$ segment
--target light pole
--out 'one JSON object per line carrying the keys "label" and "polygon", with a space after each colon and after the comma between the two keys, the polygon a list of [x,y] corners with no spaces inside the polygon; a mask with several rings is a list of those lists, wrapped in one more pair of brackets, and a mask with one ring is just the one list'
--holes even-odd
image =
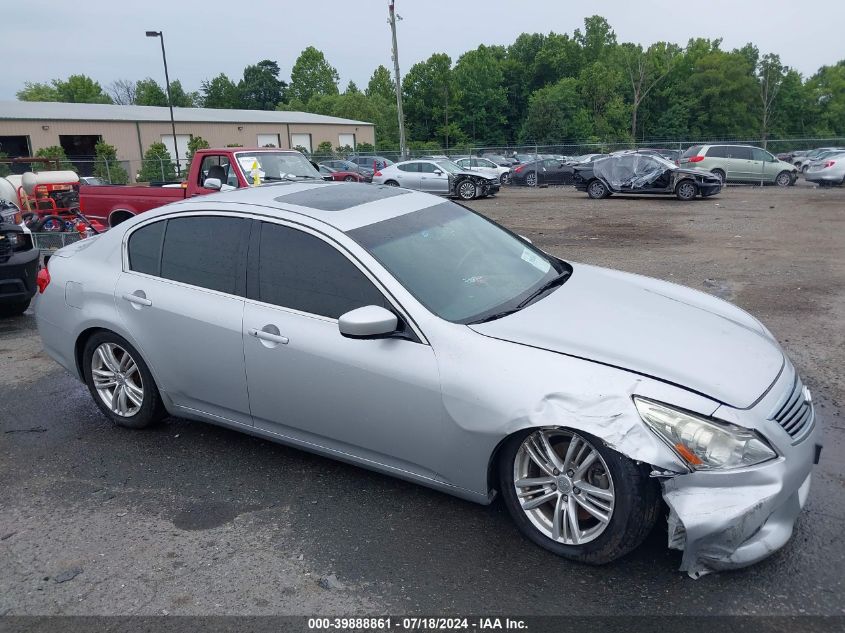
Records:
{"label": "light pole", "polygon": [[400,140],[400,157],[403,161],[407,159],[407,154],[402,99],[402,91],[401,87],[396,28],[396,20],[402,18],[397,18],[395,13],[394,0],[389,0],[389,22],[392,34],[392,54],[394,65],[394,72],[398,117]]}
{"label": "light pole", "polygon": [[156,37],[160,38],[161,47],[165,74],[166,90],[170,115],[174,148],[174,153],[176,162],[177,176],[181,175],[180,163],[173,110],[173,103],[172,99],[167,65],[166,56],[163,33],[162,31],[146,31],[146,37]]}

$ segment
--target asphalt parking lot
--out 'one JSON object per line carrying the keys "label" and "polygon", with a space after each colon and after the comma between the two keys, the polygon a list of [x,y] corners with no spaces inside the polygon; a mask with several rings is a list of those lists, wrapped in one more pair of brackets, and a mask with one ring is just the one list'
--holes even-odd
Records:
{"label": "asphalt parking lot", "polygon": [[[812,391],[825,433],[825,447],[806,508],[791,542],[773,557],[749,569],[691,580],[677,570],[681,554],[666,550],[665,533],[658,528],[639,550],[607,567],[591,568],[556,558],[521,537],[499,502],[485,508],[404,482],[209,425],[177,419],[149,431],[131,431],[111,426],[99,413],[83,385],[76,383],[42,353],[32,314],[0,323],[0,614],[435,614],[456,613],[555,614],[845,614],[845,533],[845,377],[845,189],[819,189],[801,185],[789,189],[733,187],[714,198],[684,204],[670,199],[607,198],[596,202],[570,188],[505,190],[495,198],[476,201],[471,205],[557,256],[675,281],[727,299],[757,315],[781,341]],[[324,590],[318,581],[333,573],[340,586]]]}

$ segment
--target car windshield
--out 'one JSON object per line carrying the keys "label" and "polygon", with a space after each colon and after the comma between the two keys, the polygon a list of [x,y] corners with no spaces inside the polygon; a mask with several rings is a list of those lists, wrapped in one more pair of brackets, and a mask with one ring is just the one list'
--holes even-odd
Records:
{"label": "car windshield", "polygon": [[452,202],[445,202],[435,206],[399,216],[350,231],[349,235],[375,258],[418,300],[437,316],[452,322],[469,323],[485,320],[521,308],[520,304],[545,285],[571,269],[567,265],[545,254],[498,225]]}
{"label": "car windshield", "polygon": [[442,168],[446,172],[454,174],[462,172],[463,170],[460,166],[450,161],[442,160],[444,161],[437,161],[437,165]]}
{"label": "car windshield", "polygon": [[322,180],[320,174],[302,154],[291,152],[262,152],[239,152],[235,154],[237,160],[246,178],[251,182],[256,174],[260,177],[261,181],[274,181],[298,179],[315,179]]}

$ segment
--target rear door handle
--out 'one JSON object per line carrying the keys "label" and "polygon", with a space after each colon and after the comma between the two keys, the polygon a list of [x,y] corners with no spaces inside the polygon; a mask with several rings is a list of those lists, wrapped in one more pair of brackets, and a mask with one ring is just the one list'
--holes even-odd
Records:
{"label": "rear door handle", "polygon": [[131,303],[142,306],[152,306],[152,301],[143,296],[139,296],[139,295],[128,293],[123,294],[123,299]]}
{"label": "rear door handle", "polygon": [[279,344],[288,344],[289,340],[287,337],[262,330],[252,328],[248,330],[248,334],[261,340],[262,340]]}

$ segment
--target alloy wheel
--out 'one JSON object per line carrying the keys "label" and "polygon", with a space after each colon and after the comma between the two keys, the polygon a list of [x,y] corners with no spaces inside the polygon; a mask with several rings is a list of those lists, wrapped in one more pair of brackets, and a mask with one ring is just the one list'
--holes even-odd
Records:
{"label": "alloy wheel", "polygon": [[513,482],[519,503],[527,518],[542,534],[556,542],[567,545],[582,545],[596,539],[605,531],[613,515],[615,500],[614,485],[608,466],[598,451],[589,441],[573,432],[557,429],[540,429],[526,437],[517,451],[513,469]]}
{"label": "alloy wheel", "polygon": [[532,172],[529,172],[526,176],[526,182],[527,186],[532,187],[536,186],[537,184],[537,177],[536,173]]}
{"label": "alloy wheel", "polygon": [[776,179],[776,184],[783,187],[789,185],[791,181],[791,176],[786,172],[781,172]]}
{"label": "alloy wheel", "polygon": [[142,378],[137,363],[125,349],[114,343],[107,342],[100,345],[96,348],[91,360],[91,371],[94,387],[104,404],[115,414],[125,417],[130,417],[138,413],[144,401],[144,391]]}
{"label": "alloy wheel", "polygon": [[461,199],[468,200],[473,199],[476,195],[476,186],[472,182],[468,181],[463,181],[459,186],[458,192]]}
{"label": "alloy wheel", "polygon": [[696,194],[696,188],[694,184],[690,182],[683,182],[678,188],[678,195],[681,199],[686,200],[690,200],[694,198]]}

